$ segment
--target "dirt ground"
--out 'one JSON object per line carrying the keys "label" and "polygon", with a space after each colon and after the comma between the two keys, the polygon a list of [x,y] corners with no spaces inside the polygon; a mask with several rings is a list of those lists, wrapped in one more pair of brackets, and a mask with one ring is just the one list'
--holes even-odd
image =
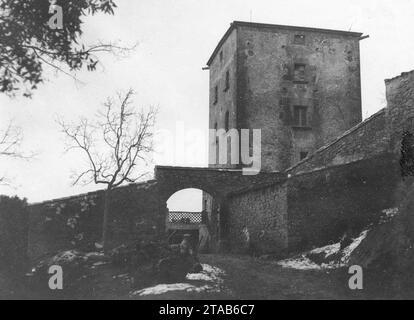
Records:
{"label": "dirt ground", "polygon": [[[6,286],[3,280],[0,295],[2,299],[13,298],[36,299],[146,299],[190,300],[195,299],[379,299],[387,297],[376,289],[364,286],[363,290],[350,290],[348,286],[349,276],[346,269],[324,270],[299,270],[284,268],[276,264],[276,261],[263,260],[246,256],[228,255],[215,255],[200,255],[200,261],[205,265],[221,271],[220,277],[211,276],[215,282],[213,286],[210,278],[187,279],[180,284],[170,284],[168,292],[163,292],[140,294],[146,288],[158,285],[145,274],[139,275],[137,279],[138,287],[133,288],[133,275],[109,264],[96,266],[83,275],[74,283],[60,291],[25,289],[21,293],[18,288],[10,288],[10,281]],[[178,290],[172,290],[171,286],[178,286]]]}

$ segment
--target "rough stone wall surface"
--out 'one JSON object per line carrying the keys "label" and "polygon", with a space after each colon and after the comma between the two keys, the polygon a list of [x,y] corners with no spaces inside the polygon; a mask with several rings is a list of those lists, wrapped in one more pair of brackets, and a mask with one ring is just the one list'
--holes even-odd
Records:
{"label": "rough stone wall surface", "polygon": [[386,111],[383,109],[372,116],[343,134],[331,143],[317,150],[307,158],[287,170],[288,173],[293,175],[298,173],[311,171],[332,166],[345,164],[365,159],[388,152],[389,140],[389,134],[386,123]]}
{"label": "rough stone wall surface", "polygon": [[[357,232],[380,217],[381,211],[394,206],[396,202],[396,189],[401,180],[399,163],[401,138],[403,130],[414,130],[414,72],[410,72],[386,81],[387,89],[387,107],[349,130],[332,142],[321,148],[304,160],[287,170],[286,195],[287,224],[285,233],[288,237],[288,251],[294,251],[335,241],[346,232]],[[266,206],[268,198],[277,198],[282,201],[273,186],[267,186],[262,189],[262,194],[269,197],[257,197],[258,191],[254,190],[232,199],[230,203],[230,230],[238,230],[232,232],[230,242],[240,243],[243,238],[239,231],[246,225],[246,211],[251,212],[254,226],[264,224],[268,217],[260,215],[267,210],[256,206]]]}
{"label": "rough stone wall surface", "polygon": [[[237,110],[236,106],[237,86],[236,80],[237,60],[237,29],[233,31],[221,47],[219,52],[210,66],[210,85],[209,118],[209,129],[222,129],[237,128]],[[218,162],[218,152],[215,146],[215,140],[209,141],[209,152],[216,154],[216,163],[208,165],[212,167],[237,167],[237,165],[233,166],[227,164],[221,165]],[[215,92],[217,86],[217,101],[215,101]],[[228,117],[228,128],[226,128],[226,117]],[[230,148],[228,148],[228,154],[230,154]]]}
{"label": "rough stone wall surface", "polygon": [[403,131],[409,131],[414,134],[414,71],[404,73],[397,77],[385,81],[386,85],[387,109],[387,121],[389,129],[391,133],[391,148],[393,152],[399,152],[400,145],[399,144]]}
{"label": "rough stone wall surface", "polygon": [[161,206],[166,202],[171,195],[180,190],[188,188],[194,188],[203,190],[203,208],[209,212],[210,232],[211,232],[213,241],[212,246],[215,251],[220,250],[220,234],[225,236],[226,231],[224,231],[222,225],[226,215],[224,208],[227,196],[231,193],[245,188],[279,181],[284,179],[285,175],[280,173],[260,173],[256,175],[243,175],[242,170],[209,168],[203,168],[156,166],[155,174],[158,184],[159,197]]}
{"label": "rough stone wall surface", "polygon": [[[103,195],[103,190],[82,195],[35,204],[29,206],[29,257],[33,259],[58,250],[69,249],[95,250],[94,243],[101,241],[102,229]],[[111,195],[109,229],[108,235],[110,248],[136,239],[149,238],[156,236],[162,227],[164,221],[158,214],[159,205],[156,182],[149,182],[121,187],[114,189]]]}
{"label": "rough stone wall surface", "polygon": [[336,240],[348,229],[356,231],[378,218],[381,210],[393,207],[395,203],[395,191],[400,180],[398,157],[389,153],[344,165],[332,167],[297,175],[288,179],[287,186],[287,191],[289,251],[302,250],[308,247],[323,245]]}
{"label": "rough stone wall surface", "polygon": [[[244,252],[252,250],[254,254],[274,253],[279,254],[283,254],[287,248],[288,240],[287,228],[286,185],[283,183],[234,195],[229,198],[226,208],[226,225],[227,223],[226,233],[230,250],[236,252]],[[246,248],[246,229],[249,234],[250,240],[252,244],[252,248]]]}
{"label": "rough stone wall surface", "polygon": [[[266,170],[283,170],[297,162],[301,151],[311,153],[361,121],[360,65],[359,50],[359,38],[352,36],[322,33],[311,31],[298,32],[294,30],[280,29],[271,30],[245,26],[237,28],[237,57],[238,127],[243,128],[251,128],[262,129],[262,167]],[[308,125],[298,127],[293,121],[295,105],[308,107]],[[304,65],[304,79],[299,81],[295,75],[295,65]],[[305,36],[304,44],[294,44],[294,36],[298,33]]]}
{"label": "rough stone wall surface", "polygon": [[274,172],[262,172],[256,175],[243,175],[242,170],[206,168],[184,167],[156,166],[155,173],[155,177],[158,183],[158,189],[160,196],[160,201],[165,202],[174,193],[180,190],[188,188],[194,188],[203,190],[220,201],[224,200],[228,194],[245,188],[251,186],[260,185],[267,182],[278,182],[286,176],[282,173]]}

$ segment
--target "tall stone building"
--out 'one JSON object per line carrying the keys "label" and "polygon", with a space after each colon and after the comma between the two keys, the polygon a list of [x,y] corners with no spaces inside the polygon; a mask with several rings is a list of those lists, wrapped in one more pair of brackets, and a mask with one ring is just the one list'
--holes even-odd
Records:
{"label": "tall stone building", "polygon": [[[210,75],[209,129],[261,129],[261,171],[282,171],[293,165],[361,121],[360,51],[359,44],[362,33],[300,27],[253,23],[234,21],[218,44],[207,63]],[[214,139],[210,143],[210,154],[216,155],[217,151]],[[229,163],[221,167],[233,167]]]}

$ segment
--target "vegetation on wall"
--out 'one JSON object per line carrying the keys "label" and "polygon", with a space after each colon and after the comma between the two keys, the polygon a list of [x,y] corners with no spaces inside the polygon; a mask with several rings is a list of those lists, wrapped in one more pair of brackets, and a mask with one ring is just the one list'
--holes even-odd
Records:
{"label": "vegetation on wall", "polygon": [[20,272],[24,270],[27,260],[27,241],[28,219],[27,203],[26,199],[21,199],[17,197],[10,197],[1,195],[0,198],[0,268],[10,270],[8,271]]}

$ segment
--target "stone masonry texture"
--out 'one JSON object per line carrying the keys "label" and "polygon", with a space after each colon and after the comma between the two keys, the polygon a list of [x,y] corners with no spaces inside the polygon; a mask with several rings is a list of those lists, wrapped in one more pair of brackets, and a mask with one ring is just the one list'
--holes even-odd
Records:
{"label": "stone masonry texture", "polygon": [[[359,38],[361,34],[313,29],[240,22],[233,22],[232,26],[218,46],[215,53],[209,61],[210,73],[210,128],[225,128],[227,120],[229,128],[262,129],[262,171],[282,171],[299,161],[301,152],[311,153],[332,140],[361,121],[360,63],[359,50]],[[306,123],[296,123],[294,110],[298,107],[306,107]],[[230,86],[226,86],[227,72],[230,76]],[[214,141],[210,141],[210,153],[215,151],[211,146]],[[297,42],[297,36],[302,37],[303,41]]]}

